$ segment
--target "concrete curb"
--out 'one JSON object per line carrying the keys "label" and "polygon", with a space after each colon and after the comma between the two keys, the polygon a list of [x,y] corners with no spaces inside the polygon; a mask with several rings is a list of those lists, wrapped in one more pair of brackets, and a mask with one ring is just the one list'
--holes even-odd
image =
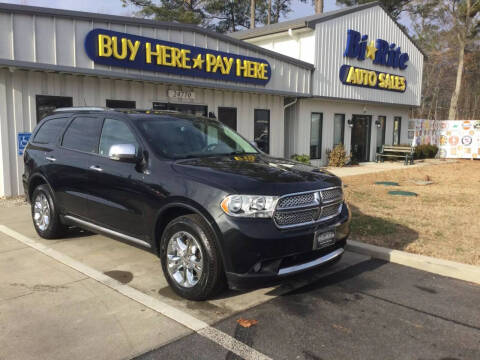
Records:
{"label": "concrete curb", "polygon": [[374,258],[411,267],[436,274],[474,283],[480,284],[480,267],[426,256],[414,254],[403,251],[396,250],[363,243],[353,240],[348,240],[347,246],[346,250],[370,256]]}

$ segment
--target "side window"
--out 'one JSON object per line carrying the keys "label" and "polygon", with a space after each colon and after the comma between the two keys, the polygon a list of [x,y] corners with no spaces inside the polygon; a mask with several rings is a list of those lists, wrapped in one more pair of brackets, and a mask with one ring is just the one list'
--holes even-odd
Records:
{"label": "side window", "polygon": [[63,118],[58,118],[46,121],[40,128],[36,134],[33,140],[34,143],[45,144],[54,144],[57,140],[57,139],[67,122],[69,118],[65,117]]}
{"label": "side window", "polygon": [[73,120],[63,136],[62,146],[66,148],[85,152],[96,153],[97,151],[100,123],[100,118],[94,117],[79,116]]}
{"label": "side window", "polygon": [[103,156],[108,156],[110,147],[113,145],[124,144],[134,144],[138,151],[138,143],[134,135],[130,129],[127,124],[120,120],[112,119],[105,119],[105,120],[101,134],[99,148],[99,154]]}

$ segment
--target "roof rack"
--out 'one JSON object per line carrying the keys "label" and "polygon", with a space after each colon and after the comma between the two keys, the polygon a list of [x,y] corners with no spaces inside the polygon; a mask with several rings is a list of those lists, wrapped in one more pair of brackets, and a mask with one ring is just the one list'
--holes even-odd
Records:
{"label": "roof rack", "polygon": [[86,107],[64,107],[58,108],[53,111],[54,113],[61,112],[65,112],[84,111],[103,111],[108,110],[107,108],[97,107],[90,107],[84,106]]}

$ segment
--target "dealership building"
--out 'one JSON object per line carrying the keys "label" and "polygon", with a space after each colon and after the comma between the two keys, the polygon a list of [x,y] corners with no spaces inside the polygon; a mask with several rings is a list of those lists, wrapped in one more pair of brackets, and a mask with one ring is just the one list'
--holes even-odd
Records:
{"label": "dealership building", "polygon": [[420,106],[423,53],[382,7],[376,2],[226,35],[219,34],[195,26],[125,17],[0,3],[0,196],[22,195],[23,149],[37,123],[57,107],[78,106],[172,110],[214,117],[236,130],[272,156],[289,158],[292,154],[308,154],[315,165],[326,165],[328,150],[341,142],[357,161],[372,161],[382,144],[402,144],[410,142],[409,115],[413,107]]}

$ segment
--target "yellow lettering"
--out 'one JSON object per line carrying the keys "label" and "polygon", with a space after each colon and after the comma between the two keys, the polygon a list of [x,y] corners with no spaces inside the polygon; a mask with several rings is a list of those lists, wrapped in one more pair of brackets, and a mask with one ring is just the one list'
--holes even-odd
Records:
{"label": "yellow lettering", "polygon": [[400,77],[399,79],[400,85],[399,89],[400,91],[404,91],[406,88],[405,78],[404,77]]}
{"label": "yellow lettering", "polygon": [[215,66],[216,62],[216,58],[215,56],[211,54],[207,54],[206,57],[206,71],[208,72],[212,72],[212,68]]}
{"label": "yellow lettering", "polygon": [[[174,68],[175,64],[173,62],[172,56],[172,52],[173,48],[169,46],[163,46],[162,44],[161,49],[162,51],[163,65],[168,66],[173,66]],[[170,50],[170,52],[167,52],[167,50]],[[170,62],[167,60],[171,60]]]}
{"label": "yellow lettering", "polygon": [[368,75],[368,80],[369,86],[374,87],[376,86],[377,82],[377,75],[375,71],[370,71]]}
{"label": "yellow lettering", "polygon": [[355,84],[356,82],[356,76],[355,69],[352,65],[349,70],[349,72],[346,81],[347,83],[351,83]]}
{"label": "yellow lettering", "polygon": [[145,45],[146,63],[152,63],[152,56],[156,56],[157,58],[157,62],[156,60],[157,65],[161,65],[161,46],[158,44],[155,45],[156,51],[154,52],[152,51],[150,42],[146,42]]}
{"label": "yellow lettering", "polygon": [[112,39],[109,37],[111,36],[99,34],[98,37],[98,56],[103,57],[110,57],[112,54]]}
{"label": "yellow lettering", "polygon": [[139,41],[138,40],[133,43],[132,42],[130,39],[128,39],[127,44],[130,51],[129,61],[134,61],[138,52],[141,42]]}
{"label": "yellow lettering", "polygon": [[380,73],[378,77],[379,81],[379,86],[380,88],[384,88],[386,87],[385,80],[385,75],[384,73]]}
{"label": "yellow lettering", "polygon": [[176,48],[171,48],[172,54],[172,66],[175,67],[182,67],[181,59],[182,55],[180,49]]}
{"label": "yellow lettering", "polygon": [[355,69],[356,75],[356,84],[360,84],[359,85],[363,83],[363,71],[360,69]]}
{"label": "yellow lettering", "polygon": [[223,74],[229,74],[231,70],[233,63],[233,58],[231,58],[223,57],[223,58],[225,65]]}
{"label": "yellow lettering", "polygon": [[118,40],[116,36],[112,36],[113,52],[113,56],[118,59],[122,60],[126,58],[127,56],[127,42],[126,38],[121,38],[121,54],[119,53],[118,48]]}
{"label": "yellow lettering", "polygon": [[256,72],[255,65],[256,63],[251,61],[247,61],[247,73],[246,77],[256,78]]}
{"label": "yellow lettering", "polygon": [[245,64],[246,60],[236,59],[236,76],[240,77],[241,75],[242,77],[242,72],[245,72],[246,70],[247,65]]}
{"label": "yellow lettering", "polygon": [[268,64],[264,63],[261,63],[259,67],[258,79],[259,78],[265,80],[267,80],[267,72]]}
{"label": "yellow lettering", "polygon": [[216,71],[220,68],[221,73],[223,74],[225,69],[224,68],[224,64],[221,56],[219,54],[216,58],[215,63],[215,65],[213,69],[213,72],[218,72]]}
{"label": "yellow lettering", "polygon": [[181,52],[182,58],[181,63],[181,67],[184,68],[189,69],[192,67],[189,65],[187,65],[187,62],[191,61],[190,60],[189,56],[188,58],[188,53],[189,55],[191,51],[189,50],[182,49]]}

